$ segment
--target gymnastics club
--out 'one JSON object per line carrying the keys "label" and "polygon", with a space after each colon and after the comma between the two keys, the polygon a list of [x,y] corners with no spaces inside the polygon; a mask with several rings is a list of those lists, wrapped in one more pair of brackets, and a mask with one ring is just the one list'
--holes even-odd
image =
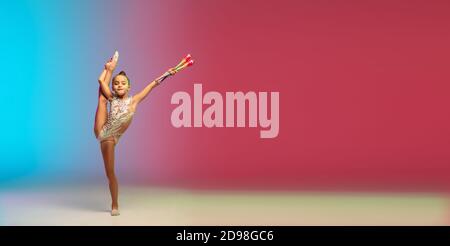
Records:
{"label": "gymnastics club", "polygon": [[[191,55],[189,54],[184,58],[182,59],[178,65],[171,69],[174,69],[176,73],[180,71],[189,66],[191,66],[194,64],[194,60],[191,60]],[[168,77],[172,75],[168,72],[165,72],[158,80],[157,78],[157,83],[159,84]]]}

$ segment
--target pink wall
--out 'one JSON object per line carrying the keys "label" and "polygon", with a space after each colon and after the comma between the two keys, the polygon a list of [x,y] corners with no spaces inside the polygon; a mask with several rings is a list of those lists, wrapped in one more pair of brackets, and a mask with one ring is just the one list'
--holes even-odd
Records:
{"label": "pink wall", "polygon": [[[124,23],[120,32],[122,43],[120,69],[125,69],[131,78],[134,93],[189,52],[197,59],[194,66],[165,81],[138,110],[132,126],[118,146],[118,162],[122,171],[135,181],[204,187],[277,187],[298,189],[394,189],[411,190],[430,189],[434,190],[447,189],[450,184],[450,96],[449,71],[450,43],[450,3],[445,1],[227,1],[131,1],[122,7]],[[228,91],[276,91],[280,93],[280,134],[274,139],[259,139],[259,128],[174,128],[170,121],[172,111],[176,106],[170,103],[171,96],[178,91],[187,91],[193,96],[193,83],[202,83],[204,92],[217,91],[224,95]]]}

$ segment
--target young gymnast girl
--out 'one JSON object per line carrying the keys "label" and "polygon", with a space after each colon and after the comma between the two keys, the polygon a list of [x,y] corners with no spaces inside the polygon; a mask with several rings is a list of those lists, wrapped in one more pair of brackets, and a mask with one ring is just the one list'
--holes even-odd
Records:
{"label": "young gymnast girl", "polygon": [[[174,68],[169,69],[166,73],[151,82],[140,92],[132,96],[129,95],[130,85],[130,80],[124,71],[120,72],[112,78],[112,91],[109,86],[112,75],[116,67],[118,60],[118,51],[114,55],[105,65],[103,70],[98,79],[99,84],[98,105],[95,117],[94,132],[96,137],[100,143],[100,147],[108,180],[112,200],[111,211],[112,216],[120,215],[118,201],[118,184],[114,169],[114,155],[115,147],[120,138],[129,126],[136,111],[137,107],[148,94],[166,78],[173,75],[186,66],[192,65],[193,61],[186,62],[191,59],[189,55],[178,65]],[[108,101],[110,104],[109,112],[107,112],[107,107]]]}

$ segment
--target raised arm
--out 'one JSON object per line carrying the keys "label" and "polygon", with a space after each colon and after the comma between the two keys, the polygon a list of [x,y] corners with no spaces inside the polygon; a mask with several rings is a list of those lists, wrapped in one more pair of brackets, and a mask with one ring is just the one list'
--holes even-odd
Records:
{"label": "raised arm", "polygon": [[105,64],[105,68],[104,69],[100,75],[98,79],[99,85],[100,83],[101,90],[104,96],[109,100],[111,100],[113,96],[113,95],[109,87],[110,82],[111,80],[112,74],[116,66],[116,62],[110,60],[110,61]]}
{"label": "raised arm", "polygon": [[156,79],[151,82],[141,91],[133,96],[133,101],[137,104],[139,104],[142,100],[146,98],[146,97],[155,87],[159,85],[157,81],[157,79]]}
{"label": "raised arm", "polygon": [[[149,93],[156,87],[159,85],[159,80],[166,74],[164,74],[162,75],[148,84],[143,90],[133,96],[133,101],[137,104],[139,104],[142,100],[146,98]],[[176,72],[171,69],[168,72],[172,75],[176,74],[174,73]]]}

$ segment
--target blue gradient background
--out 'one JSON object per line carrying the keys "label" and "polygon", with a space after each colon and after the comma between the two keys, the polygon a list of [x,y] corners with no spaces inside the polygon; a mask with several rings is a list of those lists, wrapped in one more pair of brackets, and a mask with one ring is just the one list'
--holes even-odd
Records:
{"label": "blue gradient background", "polygon": [[[120,48],[120,39],[111,38],[114,29],[119,27],[121,21],[116,18],[106,18],[118,10],[113,1],[9,1],[1,3],[0,11],[1,39],[1,65],[3,74],[6,78],[3,111],[1,126],[3,133],[1,145],[0,183],[21,182],[30,180],[42,182],[58,180],[59,176],[66,181],[69,177],[87,176],[80,170],[88,169],[95,173],[103,170],[88,167],[95,163],[101,163],[101,157],[98,153],[98,145],[92,134],[93,118],[97,101],[96,94],[89,83],[94,83],[104,61],[100,60],[92,61],[92,52],[107,58],[113,49]],[[85,120],[88,114],[92,119]]]}

